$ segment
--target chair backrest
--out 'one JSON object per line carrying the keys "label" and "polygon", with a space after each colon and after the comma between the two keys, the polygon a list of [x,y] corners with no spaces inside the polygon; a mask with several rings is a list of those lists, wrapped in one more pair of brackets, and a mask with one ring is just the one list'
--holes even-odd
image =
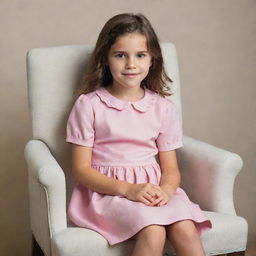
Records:
{"label": "chair backrest", "polygon": [[[72,45],[70,46],[63,46],[43,48],[38,48],[30,50],[27,55],[28,100],[32,125],[32,139],[40,140],[47,144],[51,152],[65,172],[67,183],[67,199],[69,199],[73,185],[73,181],[70,175],[71,163],[71,147],[65,141],[67,119],[73,104],[73,93],[80,83],[86,64],[94,46],[90,45]],[[182,120],[181,107],[179,74],[177,61],[176,48],[172,43],[162,43],[161,45],[166,71],[173,81],[171,88],[174,94],[170,97],[177,107]]]}

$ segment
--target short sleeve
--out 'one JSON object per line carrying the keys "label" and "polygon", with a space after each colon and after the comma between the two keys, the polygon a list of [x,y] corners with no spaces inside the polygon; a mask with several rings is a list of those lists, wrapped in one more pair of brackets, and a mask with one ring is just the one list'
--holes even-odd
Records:
{"label": "short sleeve", "polygon": [[67,123],[66,132],[66,142],[67,142],[84,146],[91,147],[93,146],[94,140],[94,133],[95,135],[94,126],[94,114],[92,106],[89,97],[87,97],[83,94],[78,97],[78,98],[75,102],[70,113]]}
{"label": "short sleeve", "polygon": [[172,101],[168,99],[166,99],[166,104],[162,115],[162,119],[160,131],[158,136],[156,140],[158,151],[168,151],[173,150],[179,148],[183,146],[183,143],[182,138],[183,140],[182,122],[177,111],[176,107]]}

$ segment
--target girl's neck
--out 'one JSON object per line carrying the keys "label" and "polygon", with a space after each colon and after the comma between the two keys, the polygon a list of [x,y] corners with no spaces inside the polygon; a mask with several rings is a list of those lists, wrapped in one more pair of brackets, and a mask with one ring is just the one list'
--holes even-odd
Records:
{"label": "girl's neck", "polygon": [[121,100],[128,101],[137,101],[143,98],[145,94],[145,90],[143,88],[139,87],[130,88],[126,88],[118,86],[110,85],[106,87],[106,90],[115,97]]}

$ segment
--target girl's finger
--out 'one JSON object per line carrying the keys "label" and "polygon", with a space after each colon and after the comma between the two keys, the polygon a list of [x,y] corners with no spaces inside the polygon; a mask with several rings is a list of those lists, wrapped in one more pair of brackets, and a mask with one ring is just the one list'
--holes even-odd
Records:
{"label": "girl's finger", "polygon": [[154,197],[149,194],[150,193],[146,193],[142,195],[143,197],[149,201],[150,201],[151,204],[154,200]]}
{"label": "girl's finger", "polygon": [[163,197],[160,197],[156,199],[152,202],[152,206],[153,204],[154,206],[160,203],[163,199]]}
{"label": "girl's finger", "polygon": [[167,204],[167,200],[163,199],[165,200],[163,200],[160,202],[159,202],[158,206],[162,206]]}
{"label": "girl's finger", "polygon": [[154,188],[149,192],[152,193],[157,196],[159,197],[159,196],[163,194],[162,191],[157,189],[158,188]]}
{"label": "girl's finger", "polygon": [[155,199],[161,196],[162,193],[159,191],[153,188],[153,189],[150,190],[145,193],[149,194],[153,199]]}
{"label": "girl's finger", "polygon": [[155,191],[155,195],[158,197],[161,197],[162,195],[163,194],[159,191]]}
{"label": "girl's finger", "polygon": [[153,200],[155,196],[155,193],[152,191],[147,191],[146,194],[148,194]]}
{"label": "girl's finger", "polygon": [[139,196],[139,201],[145,204],[146,205],[150,206],[151,205],[151,201],[146,198],[142,196],[140,198]]}

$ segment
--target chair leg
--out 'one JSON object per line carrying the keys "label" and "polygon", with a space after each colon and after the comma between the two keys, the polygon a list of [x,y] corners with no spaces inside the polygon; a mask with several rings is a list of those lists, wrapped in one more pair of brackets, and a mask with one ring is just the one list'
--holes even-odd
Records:
{"label": "chair leg", "polygon": [[242,252],[237,252],[225,254],[228,256],[245,256],[245,251],[240,251]]}
{"label": "chair leg", "polygon": [[44,254],[42,250],[38,244],[33,234],[32,235],[32,256],[44,256]]}

